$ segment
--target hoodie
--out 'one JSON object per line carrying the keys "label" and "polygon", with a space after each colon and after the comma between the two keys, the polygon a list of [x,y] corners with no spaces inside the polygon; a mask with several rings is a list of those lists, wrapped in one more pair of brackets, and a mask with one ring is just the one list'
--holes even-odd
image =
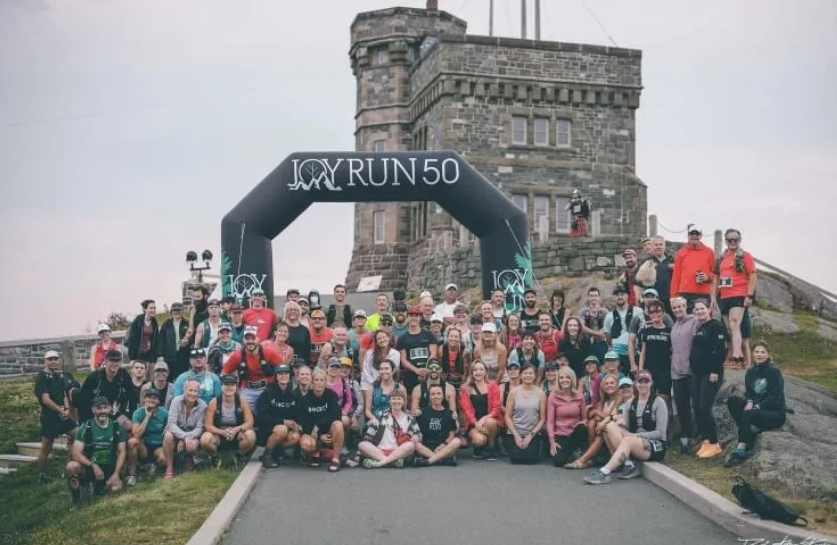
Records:
{"label": "hoodie", "polygon": [[783,374],[776,365],[769,361],[763,364],[757,364],[747,370],[745,377],[745,396],[747,400],[752,402],[755,409],[785,411],[785,399]]}
{"label": "hoodie", "polygon": [[[680,250],[675,257],[673,274],[671,282],[671,297],[684,294],[698,294],[710,297],[712,289],[711,277],[713,273],[715,261],[714,251],[702,243],[696,248],[687,245]],[[696,280],[697,272],[704,272],[711,280],[699,285]]]}

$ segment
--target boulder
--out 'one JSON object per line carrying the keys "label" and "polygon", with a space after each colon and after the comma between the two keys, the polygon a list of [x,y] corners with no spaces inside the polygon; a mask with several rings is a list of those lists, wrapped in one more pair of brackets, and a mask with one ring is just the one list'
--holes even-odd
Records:
{"label": "boulder", "polygon": [[787,281],[783,278],[767,273],[759,274],[756,295],[756,300],[757,304],[761,305],[787,313],[791,313],[794,308],[794,299],[789,289]]}
{"label": "boulder", "polygon": [[818,332],[823,338],[834,341],[837,341],[837,328],[834,323],[829,322],[819,317],[818,322]]}
{"label": "boulder", "polygon": [[[785,381],[786,404],[794,413],[788,414],[786,423],[781,429],[760,433],[753,456],[746,464],[761,481],[783,490],[800,499],[826,500],[837,501],[837,395],[818,385],[786,376]],[[737,443],[737,429],[726,407],[727,398],[732,395],[744,395],[744,371],[727,371],[713,410],[718,427],[719,439],[731,451]]]}
{"label": "boulder", "polygon": [[780,312],[752,307],[753,326],[762,329],[769,333],[781,333],[788,334],[797,333],[802,330],[791,313]]}

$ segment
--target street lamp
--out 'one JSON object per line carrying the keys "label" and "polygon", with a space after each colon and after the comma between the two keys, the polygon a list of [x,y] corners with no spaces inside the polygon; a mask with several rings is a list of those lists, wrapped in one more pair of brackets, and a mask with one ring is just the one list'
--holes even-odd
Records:
{"label": "street lamp", "polygon": [[202,272],[211,268],[210,263],[213,257],[213,255],[211,251],[207,249],[202,252],[201,257],[204,263],[204,266],[196,266],[198,259],[197,253],[191,250],[186,253],[186,261],[190,266],[190,270],[193,274],[197,272],[197,277],[198,283],[203,284]]}

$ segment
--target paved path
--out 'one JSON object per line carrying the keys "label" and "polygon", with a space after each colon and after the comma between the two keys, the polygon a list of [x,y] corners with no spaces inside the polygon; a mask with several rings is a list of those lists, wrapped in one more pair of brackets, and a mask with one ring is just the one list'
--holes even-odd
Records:
{"label": "paved path", "polygon": [[272,545],[280,542],[293,545],[438,545],[475,543],[480,545],[631,544],[654,545],[681,543],[739,544],[738,539],[693,511],[672,496],[642,479],[597,486],[582,483],[583,471],[558,470],[545,463],[535,467],[514,466],[503,460],[495,462],[473,461],[466,453],[457,468],[448,467],[393,469],[344,469],[334,476],[322,468],[316,470],[294,464],[265,472],[223,541],[224,545]]}

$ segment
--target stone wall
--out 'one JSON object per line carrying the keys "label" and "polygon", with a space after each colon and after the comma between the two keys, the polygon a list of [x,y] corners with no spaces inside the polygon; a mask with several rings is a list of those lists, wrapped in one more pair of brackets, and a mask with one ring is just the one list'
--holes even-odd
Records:
{"label": "stone wall", "polygon": [[[90,351],[98,339],[98,335],[94,334],[85,335],[31,340],[0,342],[0,376],[6,375],[29,374],[36,373],[44,367],[44,354],[50,350],[57,350],[62,356],[62,366],[65,371],[71,372],[89,369]],[[121,343],[125,336],[125,332],[115,332],[110,336],[114,342]],[[127,350],[123,350],[126,354],[127,361]]]}

